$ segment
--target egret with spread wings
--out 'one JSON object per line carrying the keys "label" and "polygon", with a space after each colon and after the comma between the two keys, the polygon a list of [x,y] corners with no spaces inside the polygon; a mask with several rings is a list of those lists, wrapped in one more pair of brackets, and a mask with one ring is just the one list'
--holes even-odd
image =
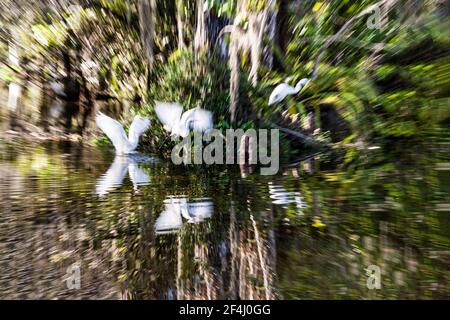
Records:
{"label": "egret with spread wings", "polygon": [[189,135],[190,130],[200,132],[204,132],[213,128],[213,116],[212,112],[197,107],[189,110],[183,113],[183,108],[181,104],[155,101],[155,111],[158,118],[162,123],[166,131],[170,132],[172,136],[180,136],[184,138]]}
{"label": "egret with spread wings", "polygon": [[113,144],[116,150],[116,154],[127,154],[134,153],[138,145],[139,141],[139,137],[147,130],[150,125],[150,120],[145,117],[136,116],[133,121],[130,127],[128,137],[127,136],[123,127],[118,121],[107,116],[102,113],[99,113],[96,118],[96,122],[102,131],[106,134]]}

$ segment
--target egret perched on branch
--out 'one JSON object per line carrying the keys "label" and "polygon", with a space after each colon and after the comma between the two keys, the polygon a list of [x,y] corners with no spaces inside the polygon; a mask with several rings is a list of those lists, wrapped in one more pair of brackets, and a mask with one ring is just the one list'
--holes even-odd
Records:
{"label": "egret perched on branch", "polygon": [[127,136],[123,127],[119,122],[107,116],[102,113],[98,113],[96,117],[96,122],[100,129],[106,134],[113,144],[116,150],[116,153],[120,155],[134,153],[139,141],[139,137],[147,130],[150,125],[150,120],[146,117],[136,116],[133,121],[130,127],[128,137]]}
{"label": "egret perched on branch", "polygon": [[199,107],[191,109],[183,113],[183,107],[178,103],[171,103],[155,101],[155,111],[158,118],[162,123],[166,131],[170,132],[172,136],[180,136],[184,138],[189,135],[190,129],[199,132],[204,132],[213,128],[213,116],[212,112],[199,108]]}
{"label": "egret perched on branch", "polygon": [[285,99],[286,96],[296,94],[301,91],[303,87],[304,87],[309,83],[309,79],[305,78],[304,78],[299,81],[295,87],[293,87],[286,83],[279,84],[272,92],[269,98],[269,105],[273,105],[274,104],[280,102]]}

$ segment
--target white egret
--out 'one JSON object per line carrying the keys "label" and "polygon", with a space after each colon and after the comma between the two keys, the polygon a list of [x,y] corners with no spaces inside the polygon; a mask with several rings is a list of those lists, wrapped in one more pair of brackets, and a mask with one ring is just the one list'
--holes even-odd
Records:
{"label": "white egret", "polygon": [[111,191],[121,186],[125,177],[128,171],[130,179],[132,182],[135,190],[137,190],[139,186],[148,184],[150,180],[147,174],[141,170],[138,166],[138,162],[131,157],[125,156],[116,156],[113,162],[110,167],[107,171],[97,182],[96,187],[96,191],[97,195],[101,197],[105,195]]}
{"label": "white egret", "polygon": [[150,120],[146,117],[136,116],[133,121],[130,127],[128,137],[127,136],[123,127],[119,122],[107,116],[100,112],[96,117],[96,122],[100,129],[106,134],[113,144],[116,150],[116,154],[127,154],[134,153],[139,141],[139,137],[147,130],[150,125]]}
{"label": "white egret", "polygon": [[286,83],[279,84],[272,92],[269,98],[269,105],[273,105],[274,104],[280,102],[285,99],[286,96],[296,94],[301,91],[303,87],[304,87],[309,83],[309,79],[305,78],[304,78],[299,81],[295,87],[293,87]]}
{"label": "white egret", "polygon": [[165,130],[171,133],[171,135],[185,137],[189,135],[190,129],[199,132],[204,132],[213,128],[213,116],[212,112],[197,107],[189,110],[183,113],[183,107],[178,103],[171,103],[155,101],[155,111],[158,118],[162,123]]}

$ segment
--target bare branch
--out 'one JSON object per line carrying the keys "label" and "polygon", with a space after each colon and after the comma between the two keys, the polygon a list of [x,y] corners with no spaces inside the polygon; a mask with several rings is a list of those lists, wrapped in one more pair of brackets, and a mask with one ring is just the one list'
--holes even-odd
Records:
{"label": "bare branch", "polygon": [[307,135],[301,132],[296,131],[289,129],[281,127],[275,124],[273,124],[272,127],[281,131],[288,134],[301,139],[302,140],[306,143],[312,145],[322,145],[324,144]]}

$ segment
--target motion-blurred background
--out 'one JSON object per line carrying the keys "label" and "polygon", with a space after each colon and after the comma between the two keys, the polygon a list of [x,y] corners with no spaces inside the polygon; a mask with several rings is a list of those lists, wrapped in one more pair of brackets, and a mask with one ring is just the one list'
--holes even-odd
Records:
{"label": "motion-blurred background", "polygon": [[[214,112],[216,127],[269,127],[274,124],[315,135],[318,140],[329,142],[364,143],[379,138],[406,138],[427,135],[447,120],[449,115],[449,0],[336,1],[236,0],[160,1],[156,0],[16,1],[1,0],[0,76],[2,131],[11,135],[24,133],[47,138],[60,138],[69,133],[88,136],[96,128],[91,122],[97,110],[102,110],[128,123],[136,112],[153,117],[153,100],[178,101],[187,109],[200,106]],[[290,97],[276,105],[268,106],[268,97],[276,84],[286,81],[294,86],[301,77],[313,80],[299,95]],[[142,141],[149,147],[160,142],[162,132],[156,122],[152,134]]]}
{"label": "motion-blurred background", "polygon": [[[0,0],[0,298],[245,299],[378,299],[410,299],[449,298],[450,221],[449,186],[450,1],[444,0],[63,0]],[[215,128],[281,128],[280,148],[283,159],[278,176],[261,176],[250,167],[216,166],[174,166],[165,158],[173,144],[154,114],[154,100],[180,102],[186,110],[198,106],[213,112]],[[153,119],[150,129],[141,137],[139,158],[115,157],[110,143],[93,121],[98,110],[124,123],[126,130],[137,113]],[[269,95],[283,81],[294,87],[303,77],[311,80],[304,89],[269,106]],[[378,266],[381,271],[381,289],[367,288],[367,266]],[[66,285],[67,278],[77,267],[82,281],[79,290]]]}

